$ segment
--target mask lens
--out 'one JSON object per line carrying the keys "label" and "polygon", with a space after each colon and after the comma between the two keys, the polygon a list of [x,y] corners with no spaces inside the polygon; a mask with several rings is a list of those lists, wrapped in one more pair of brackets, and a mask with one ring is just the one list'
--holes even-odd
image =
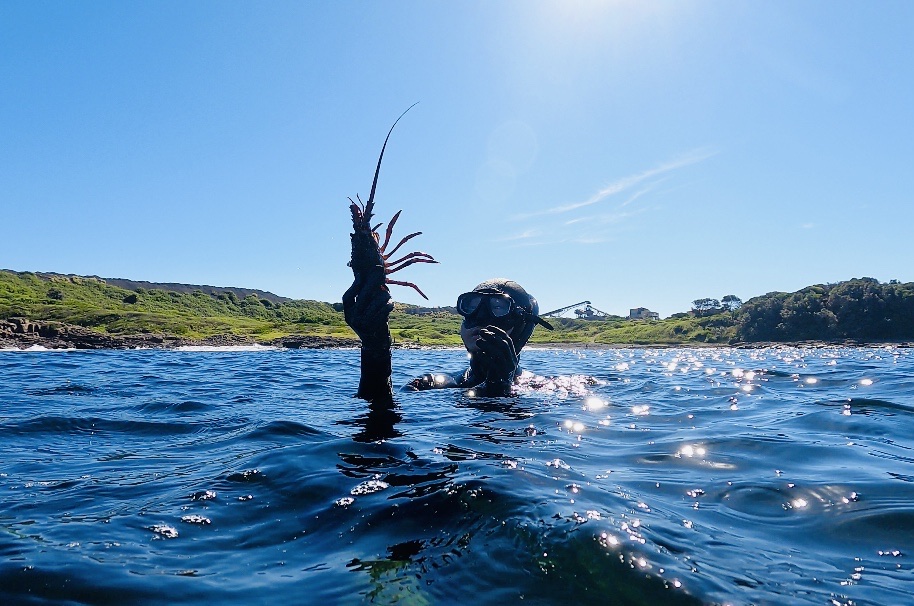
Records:
{"label": "mask lens", "polygon": [[498,297],[494,296],[489,298],[489,305],[492,316],[498,318],[504,317],[510,312],[511,306],[511,299],[507,297]]}
{"label": "mask lens", "polygon": [[477,310],[482,300],[482,296],[474,293],[467,293],[458,297],[457,308],[459,313],[465,316],[470,316]]}

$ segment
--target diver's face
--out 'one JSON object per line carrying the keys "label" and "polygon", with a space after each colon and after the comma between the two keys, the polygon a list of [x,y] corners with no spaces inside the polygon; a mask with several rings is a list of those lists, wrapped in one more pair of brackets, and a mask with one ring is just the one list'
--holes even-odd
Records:
{"label": "diver's face", "polygon": [[518,322],[518,316],[514,301],[507,295],[499,294],[469,292],[458,297],[457,309],[464,317],[460,330],[461,337],[467,350],[472,354],[477,353],[480,349],[476,344],[480,338],[492,338],[491,333],[486,336],[480,334],[483,329],[495,327],[505,332],[510,337]]}

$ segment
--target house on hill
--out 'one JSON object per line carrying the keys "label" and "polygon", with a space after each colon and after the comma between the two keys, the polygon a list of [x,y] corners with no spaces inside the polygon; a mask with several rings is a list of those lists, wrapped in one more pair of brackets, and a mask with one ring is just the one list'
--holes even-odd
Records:
{"label": "house on hill", "polygon": [[648,309],[643,307],[639,307],[630,309],[630,313],[628,318],[632,320],[649,319],[659,319],[659,313],[651,311]]}

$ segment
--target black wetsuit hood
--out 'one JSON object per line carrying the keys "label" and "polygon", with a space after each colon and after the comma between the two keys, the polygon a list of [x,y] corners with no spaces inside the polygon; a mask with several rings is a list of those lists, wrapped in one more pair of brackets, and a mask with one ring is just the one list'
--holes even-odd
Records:
{"label": "black wetsuit hood", "polygon": [[520,352],[521,348],[527,343],[537,323],[539,308],[536,299],[531,295],[520,285],[514,281],[501,278],[488,280],[476,286],[471,292],[489,292],[496,291],[510,296],[516,305],[520,307],[527,313],[516,320],[512,337],[516,353]]}

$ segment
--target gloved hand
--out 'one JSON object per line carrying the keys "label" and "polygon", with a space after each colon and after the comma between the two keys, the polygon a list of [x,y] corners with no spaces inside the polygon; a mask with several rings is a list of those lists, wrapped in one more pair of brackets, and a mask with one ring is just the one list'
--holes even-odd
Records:
{"label": "gloved hand", "polygon": [[343,296],[344,316],[346,322],[361,339],[364,347],[390,347],[390,339],[388,321],[394,306],[390,292],[384,281],[385,277],[383,270],[356,273],[353,283]]}
{"label": "gloved hand", "polygon": [[510,391],[518,364],[518,358],[514,346],[513,341],[506,331],[496,326],[488,326],[479,331],[476,345],[479,349],[477,355],[486,371],[486,385],[490,388],[499,388],[495,391]]}

